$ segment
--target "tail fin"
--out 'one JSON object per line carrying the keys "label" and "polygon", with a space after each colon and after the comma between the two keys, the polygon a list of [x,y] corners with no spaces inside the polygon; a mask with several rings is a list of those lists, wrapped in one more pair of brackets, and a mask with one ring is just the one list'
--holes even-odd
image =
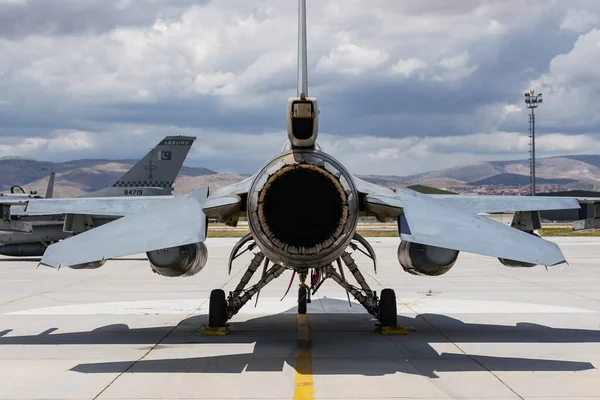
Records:
{"label": "tail fin", "polygon": [[55,171],[52,171],[50,175],[46,192],[45,198],[53,198],[53,192],[55,180]]}
{"label": "tail fin", "polygon": [[153,149],[114,184],[113,187],[156,187],[171,188],[196,137],[178,136],[169,136],[164,139]]}
{"label": "tail fin", "polygon": [[308,98],[308,73],[307,50],[307,23],[306,0],[298,0],[298,77],[297,98],[288,99],[288,137],[291,144],[292,148],[315,148],[318,134],[318,112],[317,98]]}

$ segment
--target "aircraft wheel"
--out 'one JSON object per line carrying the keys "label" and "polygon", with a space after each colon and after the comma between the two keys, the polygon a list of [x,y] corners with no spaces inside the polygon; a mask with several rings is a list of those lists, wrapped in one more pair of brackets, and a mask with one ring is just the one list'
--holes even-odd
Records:
{"label": "aircraft wheel", "polygon": [[306,314],[307,310],[307,306],[308,290],[306,287],[303,286],[299,288],[298,293],[298,314]]}
{"label": "aircraft wheel", "polygon": [[226,309],[227,304],[224,291],[220,289],[216,289],[211,291],[210,299],[209,304],[209,327],[224,327],[227,320],[227,316]]}
{"label": "aircraft wheel", "polygon": [[379,302],[379,313],[378,318],[382,326],[388,326],[393,327],[397,326],[397,309],[396,298],[395,293],[393,289],[382,289]]}

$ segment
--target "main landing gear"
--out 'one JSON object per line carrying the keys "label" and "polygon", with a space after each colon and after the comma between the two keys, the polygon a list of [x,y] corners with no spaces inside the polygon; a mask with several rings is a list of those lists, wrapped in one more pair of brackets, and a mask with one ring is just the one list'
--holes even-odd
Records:
{"label": "main landing gear", "polygon": [[[373,316],[378,319],[382,327],[396,328],[397,324],[397,309],[395,293],[393,289],[383,289],[378,297],[376,292],[371,290],[350,253],[346,251],[336,260],[337,268],[332,265],[309,269],[304,269],[297,271],[300,282],[298,289],[298,314],[306,314],[308,305],[311,301],[311,294],[314,295],[320,287],[327,279],[331,279],[345,289],[350,304],[350,294]],[[261,289],[273,280],[282,275],[286,268],[278,263],[269,267],[270,261],[260,250],[254,256],[237,286],[227,297],[222,289],[216,289],[211,292],[209,308],[209,327],[217,328],[226,326],[226,322],[230,319],[255,295],[259,295]],[[231,263],[243,253],[254,250],[256,246],[251,236],[247,235],[239,241],[232,251],[230,258],[229,268],[231,272]],[[348,249],[359,251],[372,259],[376,270],[376,258],[373,250],[365,239],[356,234]],[[257,283],[247,288],[246,287],[262,263],[263,268],[261,277]],[[351,285],[345,278],[344,266],[353,276],[359,286]],[[312,272],[309,286],[306,282],[310,271]],[[358,246],[362,245],[366,251]],[[242,249],[247,244],[246,249]]]}

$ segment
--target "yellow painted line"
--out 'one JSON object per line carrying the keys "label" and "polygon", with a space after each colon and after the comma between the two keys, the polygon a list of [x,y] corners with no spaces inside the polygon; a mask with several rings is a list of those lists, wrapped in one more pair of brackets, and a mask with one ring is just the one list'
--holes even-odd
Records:
{"label": "yellow painted line", "polygon": [[298,334],[296,356],[296,370],[294,400],[312,400],[314,397],[314,383],[312,373],[312,356],[310,347],[311,341],[310,332],[310,328],[307,315],[302,315],[298,314],[297,319],[297,324]]}

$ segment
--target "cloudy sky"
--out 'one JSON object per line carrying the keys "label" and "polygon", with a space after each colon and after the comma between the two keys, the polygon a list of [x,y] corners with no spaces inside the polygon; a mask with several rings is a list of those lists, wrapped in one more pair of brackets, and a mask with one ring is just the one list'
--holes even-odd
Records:
{"label": "cloudy sky", "polygon": [[[296,0],[0,0],[0,156],[17,156],[56,161],[93,157],[112,158],[139,158],[165,135],[190,135],[198,137],[186,165],[206,167],[221,171],[253,172],[285,144],[285,111],[288,98],[296,95]],[[593,0],[497,0],[309,0],[309,34],[310,94],[320,99],[320,144],[356,173],[406,175],[479,160],[518,159],[528,158],[527,111],[523,106],[523,91],[533,88],[544,94],[544,103],[538,110],[538,153],[542,156],[600,153],[600,2]]]}

